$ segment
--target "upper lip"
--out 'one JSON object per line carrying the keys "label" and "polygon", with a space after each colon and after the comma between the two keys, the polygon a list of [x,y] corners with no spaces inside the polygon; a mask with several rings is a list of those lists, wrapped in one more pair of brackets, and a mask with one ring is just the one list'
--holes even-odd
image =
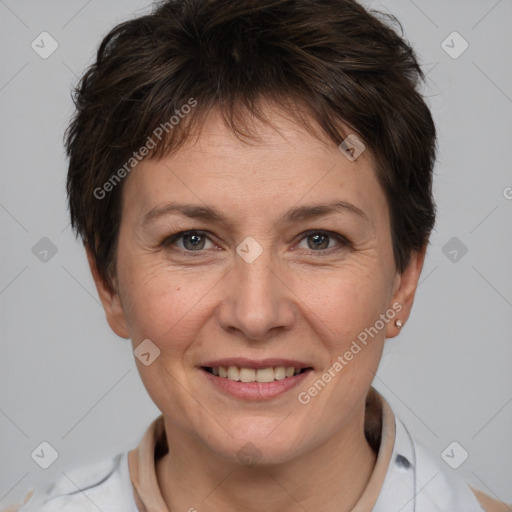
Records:
{"label": "upper lip", "polygon": [[222,359],[212,360],[204,363],[200,366],[213,368],[216,367],[226,367],[233,366],[243,368],[255,368],[253,369],[273,368],[281,366],[288,367],[292,367],[300,369],[312,367],[304,362],[290,359],[274,358],[269,358],[258,360],[247,358],[224,358]]}

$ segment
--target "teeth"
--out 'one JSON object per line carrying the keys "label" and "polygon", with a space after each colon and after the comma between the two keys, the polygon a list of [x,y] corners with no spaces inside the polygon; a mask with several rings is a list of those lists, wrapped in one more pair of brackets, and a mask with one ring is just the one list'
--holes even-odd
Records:
{"label": "teeth", "polygon": [[286,379],[286,368],[283,366],[279,366],[274,369],[274,376],[275,380],[283,380],[285,377]]}
{"label": "teeth", "polygon": [[274,381],[275,376],[273,368],[267,368],[265,369],[258,369],[256,372],[255,378],[257,382],[270,382]]}
{"label": "teeth", "polygon": [[233,366],[229,366],[227,370],[227,377],[228,379],[238,381],[240,377],[240,371],[237,367]]}
{"label": "teeth", "polygon": [[[256,370],[254,369],[244,368],[240,368],[239,375],[239,379],[235,380],[239,380],[242,382],[252,382],[256,381]],[[229,379],[229,375],[228,373],[228,377]]]}
{"label": "teeth", "polygon": [[260,369],[246,368],[233,366],[225,367],[221,366],[212,368],[212,373],[217,376],[235,381],[248,382],[258,382],[265,383],[272,382],[275,380],[282,380],[286,378],[291,377],[300,373],[301,369],[297,368],[280,366],[273,368],[272,367]]}

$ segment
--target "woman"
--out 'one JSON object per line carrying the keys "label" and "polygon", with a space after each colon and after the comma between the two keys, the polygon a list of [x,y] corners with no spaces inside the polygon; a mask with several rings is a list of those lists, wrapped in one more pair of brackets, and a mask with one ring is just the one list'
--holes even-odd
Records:
{"label": "woman", "polygon": [[67,133],[69,206],[73,226],[82,238],[109,325],[122,338],[131,339],[142,381],[162,415],[151,424],[137,448],[97,464],[80,469],[48,488],[29,495],[20,510],[187,511],[247,510],[252,511],[496,511],[508,508],[448,473],[412,436],[372,385],[386,339],[397,336],[409,317],[435,216],[432,185],[436,132],[430,112],[415,86],[423,76],[412,50],[392,29],[352,0],[293,1],[182,0],[163,3],[154,13],[116,26],[101,44],[96,61],[84,76],[76,94],[77,111]]}

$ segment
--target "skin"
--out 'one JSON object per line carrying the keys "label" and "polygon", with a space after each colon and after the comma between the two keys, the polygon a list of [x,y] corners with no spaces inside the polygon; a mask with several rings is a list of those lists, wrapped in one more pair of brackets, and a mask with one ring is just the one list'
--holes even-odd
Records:
{"label": "skin", "polygon": [[[158,461],[156,471],[163,497],[170,510],[228,511],[348,511],[354,506],[366,486],[377,458],[364,436],[365,399],[381,357],[385,339],[399,334],[393,319],[305,406],[296,399],[299,392],[309,389],[348,349],[359,333],[370,326],[397,301],[403,307],[396,317],[407,322],[426,252],[413,253],[408,268],[401,274],[396,272],[392,250],[388,205],[372,168],[373,163],[368,149],[353,163],[332,143],[323,142],[273,108],[267,110],[274,127],[254,121],[259,140],[248,144],[237,139],[213,110],[198,137],[162,160],[145,160],[134,169],[124,184],[114,292],[104,285],[89,254],[91,269],[111,328],[122,338],[131,338],[134,348],[148,338],[162,351],[149,367],[136,360],[146,391],[163,414],[170,453]],[[275,398],[250,402],[222,394],[206,378],[200,364],[221,357],[293,358],[314,368],[303,383]],[[166,214],[143,225],[145,214],[172,201],[215,207],[227,217],[230,223],[191,218],[179,213]],[[292,208],[343,200],[362,210],[366,218],[347,211],[286,223],[278,220]],[[206,238],[199,252],[181,238],[167,245],[161,243],[175,232],[199,229]],[[248,235],[258,242],[264,252],[251,263],[245,262],[235,250]],[[331,235],[317,248],[307,230],[334,232],[349,240],[348,246]],[[237,454],[249,441],[257,448],[257,462],[246,466]]]}

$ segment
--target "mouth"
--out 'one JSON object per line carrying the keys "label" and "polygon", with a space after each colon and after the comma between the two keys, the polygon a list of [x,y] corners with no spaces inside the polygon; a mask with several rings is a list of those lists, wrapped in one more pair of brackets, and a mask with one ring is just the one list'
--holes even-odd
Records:
{"label": "mouth", "polygon": [[296,386],[305,379],[308,374],[313,371],[313,367],[297,361],[276,359],[270,359],[259,361],[237,358],[239,359],[226,359],[208,362],[199,368],[208,381],[221,393],[247,400],[260,400],[274,398]]}
{"label": "mouth", "polygon": [[261,368],[240,367],[232,365],[228,366],[202,366],[201,369],[217,377],[226,379],[237,382],[249,383],[252,382],[267,383],[284,380],[306,372],[313,368],[309,367],[302,368],[291,366],[281,366]]}

